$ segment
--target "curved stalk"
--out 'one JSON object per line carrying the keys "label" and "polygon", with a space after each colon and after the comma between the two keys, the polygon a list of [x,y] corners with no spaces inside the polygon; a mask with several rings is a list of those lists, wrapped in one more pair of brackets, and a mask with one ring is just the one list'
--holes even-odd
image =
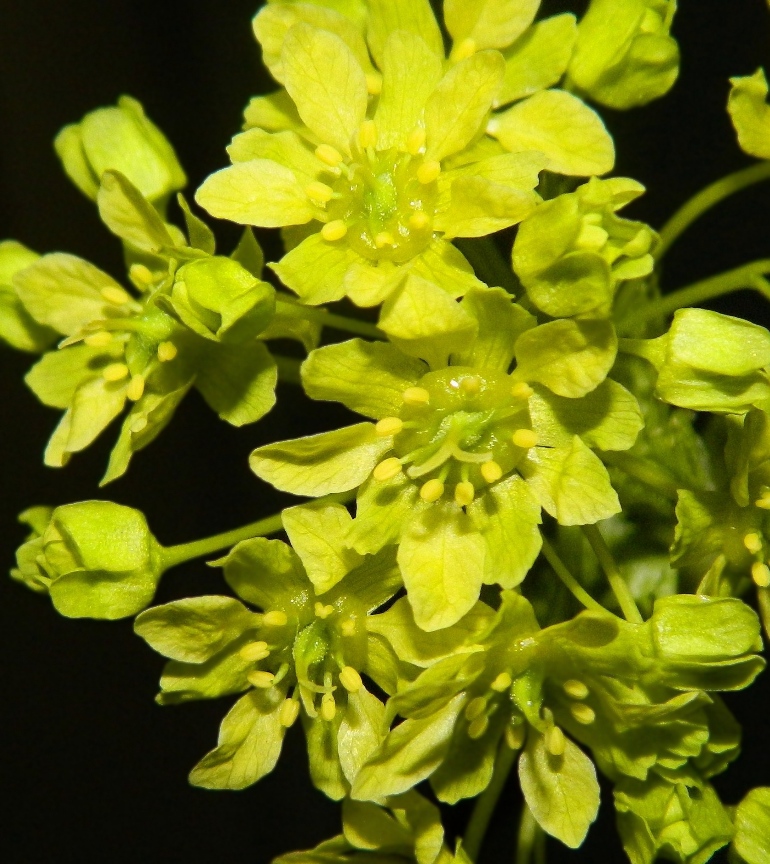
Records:
{"label": "curved stalk", "polygon": [[619,570],[610,550],[597,526],[593,525],[583,525],[582,530],[597,557],[626,620],[633,623],[642,623],[643,619],[634,599],[626,582]]}
{"label": "curved stalk", "polygon": [[463,840],[463,849],[473,862],[477,862],[478,858],[489,823],[519,751],[512,749],[502,740],[496,760],[492,778],[487,788],[480,796],[477,801],[468,824]]}
{"label": "curved stalk", "polygon": [[578,601],[586,608],[605,614],[609,611],[590,595],[578,582],[561,560],[553,547],[544,536],[542,542],[542,553],[557,576]]}

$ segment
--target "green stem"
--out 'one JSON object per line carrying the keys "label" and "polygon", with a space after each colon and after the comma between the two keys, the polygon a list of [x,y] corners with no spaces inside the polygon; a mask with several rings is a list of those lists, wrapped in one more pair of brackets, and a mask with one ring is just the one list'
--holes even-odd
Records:
{"label": "green stem", "polygon": [[471,239],[454,239],[454,244],[468,260],[479,278],[490,286],[498,286],[515,295],[521,293],[521,287],[510,266],[506,261],[493,239],[489,237]]}
{"label": "green stem", "polygon": [[658,492],[670,500],[677,501],[678,491],[680,485],[654,463],[643,458],[620,452],[601,452],[601,458],[605,463],[619,469],[629,476]]}
{"label": "green stem", "polygon": [[558,577],[578,601],[587,608],[606,614],[608,610],[592,597],[588,593],[578,582],[561,560],[553,547],[547,539],[543,537],[542,553]]}
{"label": "green stem", "polygon": [[629,588],[617,565],[611,552],[599,530],[595,524],[581,526],[583,531],[599,561],[626,620],[633,623],[643,623],[643,619]]}
{"label": "green stem", "polygon": [[727,175],[706,187],[684,204],[665,224],[660,232],[661,242],[655,252],[655,256],[659,261],[674,242],[688,227],[707,211],[726,198],[754,184],[770,179],[770,162],[764,162]]}
{"label": "green stem", "polygon": [[290,300],[277,298],[277,308],[282,312],[290,316],[306,319],[321,325],[371,339],[380,340],[385,338],[383,332],[375,325],[367,322],[328,312],[325,308],[305,306]]}
{"label": "green stem", "polygon": [[511,749],[506,742],[502,741],[497,756],[491,781],[476,803],[467,827],[463,840],[463,849],[472,861],[477,862],[478,858],[489,823],[519,751]]}
{"label": "green stem", "polygon": [[515,864],[530,864],[534,852],[539,851],[542,842],[543,834],[542,829],[535,819],[528,805],[524,802],[522,810],[517,843]]}
{"label": "green stem", "polygon": [[300,373],[301,361],[294,358],[286,357],[282,355],[273,354],[273,358],[276,362],[279,380],[296,385],[301,386],[302,382]]}
{"label": "green stem", "polygon": [[770,301],[770,284],[763,276],[770,274],[770,259],[760,259],[698,282],[670,293],[642,308],[632,319],[634,324],[642,324],[659,317],[664,317],[683,307],[699,304],[731,292],[743,289],[754,289]]}

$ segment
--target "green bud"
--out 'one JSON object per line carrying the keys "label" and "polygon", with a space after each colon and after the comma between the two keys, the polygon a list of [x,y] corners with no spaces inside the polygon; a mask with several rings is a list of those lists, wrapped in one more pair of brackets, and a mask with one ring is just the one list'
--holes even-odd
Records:
{"label": "green bud", "polygon": [[79,189],[92,200],[96,200],[102,175],[109,170],[116,170],[125,175],[144,197],[153,202],[162,201],[186,185],[186,177],[170,144],[163,134],[146,116],[140,103],[127,95],[118,100],[118,106],[101,108],[86,115],[81,122],[64,127],[55,140],[54,145],[66,173]]}
{"label": "green bud", "polygon": [[271,286],[255,277],[236,261],[223,257],[212,257],[191,262],[178,269],[171,293],[170,305],[181,321],[197,334],[213,341],[241,343],[253,338],[268,326],[275,311],[275,292]]}
{"label": "green bud", "polygon": [[39,255],[16,241],[7,240],[0,242],[0,340],[19,350],[31,352],[42,352],[51,345],[56,338],[56,333],[48,327],[43,326],[32,317],[21,301],[13,286],[13,279],[16,274],[31,265],[39,259]]}
{"label": "green bud", "polygon": [[64,616],[115,619],[134,615],[150,603],[163,570],[161,562],[161,548],[150,532],[143,514],[135,509],[104,501],[88,501],[55,508],[33,508],[19,517],[32,526],[34,533],[16,554],[19,566],[12,576],[35,590],[49,590],[55,608]]}

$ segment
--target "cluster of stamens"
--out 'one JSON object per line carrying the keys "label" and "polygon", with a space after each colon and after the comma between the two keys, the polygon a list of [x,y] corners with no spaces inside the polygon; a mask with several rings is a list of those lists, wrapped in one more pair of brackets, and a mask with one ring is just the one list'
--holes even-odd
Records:
{"label": "cluster of stamens", "polygon": [[[751,564],[751,575],[754,582],[759,588],[766,588],[770,587],[770,568],[766,562],[762,560],[764,548],[764,544],[762,536],[757,532],[752,531],[745,534],[743,538],[743,544],[747,551],[757,559]],[[763,509],[770,509],[770,496],[762,498],[755,502],[757,506]]]}

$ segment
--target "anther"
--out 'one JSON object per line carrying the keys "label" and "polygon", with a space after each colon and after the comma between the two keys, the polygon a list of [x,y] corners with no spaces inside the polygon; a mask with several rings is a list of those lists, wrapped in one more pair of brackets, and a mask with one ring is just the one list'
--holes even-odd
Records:
{"label": "anther", "polygon": [[419,493],[422,500],[428,503],[433,503],[439,500],[444,493],[444,484],[436,478],[434,478],[427,481],[421,488]]}
{"label": "anther", "polygon": [[479,696],[471,700],[465,708],[465,717],[468,721],[472,721],[485,713],[487,706],[487,700],[483,697]]}
{"label": "anther", "polygon": [[116,286],[105,286],[100,291],[102,297],[110,303],[117,305],[123,305],[131,301],[131,296],[124,290]]}
{"label": "anther", "polygon": [[501,672],[491,684],[491,689],[497,692],[504,692],[510,688],[512,684],[512,678],[510,674],[506,672]]}
{"label": "anther", "polygon": [[405,390],[402,395],[404,403],[411,406],[419,406],[428,405],[430,401],[430,395],[428,391],[421,387],[410,387]]}
{"label": "anther", "polygon": [[437,180],[441,172],[441,167],[440,162],[433,160],[424,161],[417,170],[416,175],[419,182],[424,185],[427,185]]}
{"label": "anther", "polygon": [[330,616],[334,611],[334,607],[331,605],[326,605],[317,600],[314,606],[314,612],[317,618],[324,620]]}
{"label": "anther", "polygon": [[744,546],[750,553],[755,554],[761,551],[762,547],[762,540],[759,534],[755,532],[750,532],[745,535],[743,539]]}
{"label": "anther", "polygon": [[116,382],[125,379],[129,374],[129,368],[123,363],[114,363],[106,366],[102,372],[102,376],[106,382]]}
{"label": "anther", "polygon": [[472,38],[466,38],[454,46],[450,55],[450,62],[457,63],[475,54],[477,50],[477,43]]}
{"label": "anther", "polygon": [[582,725],[590,725],[595,721],[596,715],[593,709],[584,703],[577,703],[570,706],[570,711],[575,720]]}
{"label": "anther", "polygon": [[515,431],[512,436],[512,441],[515,446],[524,449],[529,449],[535,447],[538,442],[538,436],[533,430],[522,428]]}
{"label": "anther", "polygon": [[403,421],[397,417],[387,417],[379,420],[375,427],[376,434],[381,437],[387,437],[398,434],[403,428]]}
{"label": "anther", "polygon": [[247,662],[257,662],[266,658],[269,654],[267,642],[263,641],[255,641],[242,647],[239,652],[240,657]]}
{"label": "anther", "polygon": [[112,334],[107,331],[98,331],[98,332],[90,334],[84,337],[84,342],[87,346],[95,348],[101,348],[110,345],[113,340]]}
{"label": "anther", "polygon": [[132,377],[127,389],[126,394],[128,399],[135,402],[142,398],[145,388],[145,378],[141,375],[137,374]]}
{"label": "anther", "polygon": [[130,426],[130,430],[133,434],[137,434],[142,432],[148,425],[148,418],[144,415],[139,415],[131,422]]}
{"label": "anther", "polygon": [[417,156],[425,145],[426,139],[426,132],[424,128],[418,126],[412,130],[407,139],[407,151],[413,156]]}
{"label": "anther", "polygon": [[343,161],[343,157],[333,146],[326,144],[321,144],[316,148],[315,153],[316,157],[322,162],[330,167],[337,168]]}
{"label": "anther", "polygon": [[273,610],[264,614],[262,621],[265,626],[274,627],[284,627],[288,622],[288,617],[286,613],[280,610]]}
{"label": "anther", "polygon": [[755,562],[751,568],[752,579],[758,587],[765,588],[770,587],[770,569],[765,563]]}
{"label": "anther", "polygon": [[413,213],[409,218],[408,222],[410,229],[417,231],[422,231],[430,225],[430,218],[426,212],[419,210]]}
{"label": "anther", "polygon": [[392,233],[385,231],[378,233],[375,237],[375,246],[379,249],[389,246],[396,245]]}
{"label": "anther", "polygon": [[467,396],[475,396],[480,392],[482,384],[481,379],[477,376],[473,375],[461,379],[460,384],[460,389],[463,394]]}
{"label": "anther", "polygon": [[154,278],[151,270],[145,264],[136,263],[131,266],[129,270],[129,277],[133,284],[140,290],[145,290],[152,285]]}
{"label": "anther", "polygon": [[286,728],[290,728],[296,721],[300,711],[299,703],[295,700],[287,698],[281,706],[279,713],[279,720],[281,725]]}
{"label": "anther", "polygon": [[770,495],[764,493],[763,496],[755,501],[755,506],[766,510],[770,510]]}
{"label": "anther", "polygon": [[332,198],[334,193],[332,188],[326,184],[319,181],[316,181],[309,184],[305,187],[305,192],[311,200],[319,204],[323,205],[329,202]]}
{"label": "anther", "polygon": [[321,230],[321,235],[326,241],[333,242],[344,238],[347,232],[347,227],[342,220],[334,220],[325,224]]}
{"label": "anther", "polygon": [[168,341],[159,343],[157,350],[157,355],[160,362],[170,362],[177,356],[178,350],[173,342]]}
{"label": "anther", "polygon": [[370,95],[375,96],[380,94],[382,90],[382,76],[375,72],[371,72],[366,75],[367,90]]}
{"label": "anther", "polygon": [[480,471],[484,480],[488,483],[495,483],[502,477],[503,473],[501,466],[496,461],[488,461],[481,464]]}
{"label": "anther", "polygon": [[475,495],[475,488],[471,482],[467,481],[460,481],[455,487],[455,491],[454,495],[455,501],[459,506],[464,507],[469,506],[474,501]]}
{"label": "anther", "polygon": [[336,717],[336,703],[332,693],[325,693],[322,698],[321,703],[321,717],[328,722],[331,722]]}
{"label": "anther", "polygon": [[375,123],[372,119],[364,120],[359,128],[358,135],[358,142],[362,149],[376,148],[378,137],[378,131]]}
{"label": "anther", "polygon": [[585,683],[576,679],[569,679],[564,682],[562,686],[565,693],[571,698],[578,700],[584,700],[589,694],[589,689]]}
{"label": "anther", "polygon": [[564,755],[566,747],[566,739],[560,727],[554,725],[547,729],[545,733],[545,742],[546,748],[551,755],[556,757]]}
{"label": "anther", "polygon": [[518,382],[511,387],[511,395],[515,398],[524,400],[530,398],[534,393],[533,388],[525,382]]}
{"label": "anther", "polygon": [[525,740],[526,728],[524,723],[519,723],[514,725],[510,724],[505,727],[505,739],[506,743],[511,750],[519,750],[523,745]]}
{"label": "anther", "polygon": [[487,730],[489,725],[489,720],[487,715],[483,715],[478,717],[470,723],[467,732],[468,736],[472,739],[475,740],[483,736]]}
{"label": "anther", "polygon": [[254,687],[262,689],[268,689],[272,687],[274,682],[275,677],[274,674],[266,671],[259,670],[251,672],[247,675],[247,679]]}
{"label": "anther", "polygon": [[401,471],[402,467],[400,460],[396,457],[390,457],[379,463],[374,469],[372,475],[376,481],[386,481],[391,479],[398,475]]}
{"label": "anther", "polygon": [[340,671],[339,678],[340,682],[345,689],[346,690],[351,693],[355,693],[362,689],[363,683],[360,675],[357,670],[350,666],[346,666]]}

